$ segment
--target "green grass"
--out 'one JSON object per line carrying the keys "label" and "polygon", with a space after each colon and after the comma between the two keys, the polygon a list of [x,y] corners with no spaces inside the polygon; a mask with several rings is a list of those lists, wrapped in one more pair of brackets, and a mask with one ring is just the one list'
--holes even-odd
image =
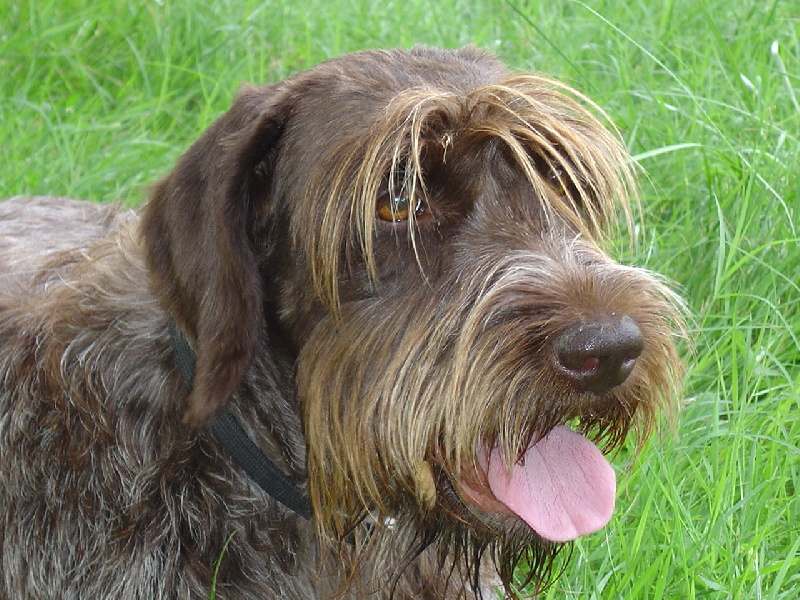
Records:
{"label": "green grass", "polygon": [[140,2],[113,0],[13,0],[0,4],[0,194],[66,194],[97,200],[117,198],[134,205],[145,197],[145,186],[167,171],[175,158],[229,102],[240,82],[274,81],[328,57],[359,48],[405,46],[418,42],[455,47],[469,42],[493,49],[512,66],[555,74],[584,91],[609,112],[643,167],[644,224],[634,248],[624,248],[624,258],[674,279],[690,306],[695,347],[677,431],[656,437],[634,464],[620,453],[621,481],[616,519],[602,532],[579,541],[569,566],[547,598],[703,599],[800,598],[800,197],[800,12],[791,0],[705,0],[563,1],[441,0],[376,3],[363,0],[245,0]]}

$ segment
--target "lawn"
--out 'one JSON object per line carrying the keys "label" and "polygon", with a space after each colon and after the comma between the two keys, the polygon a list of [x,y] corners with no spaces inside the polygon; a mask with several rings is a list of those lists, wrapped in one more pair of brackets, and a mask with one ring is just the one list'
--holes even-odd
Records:
{"label": "lawn", "polygon": [[583,91],[609,113],[642,168],[642,218],[635,244],[619,243],[621,260],[650,268],[670,278],[689,306],[693,349],[685,349],[690,369],[676,427],[665,426],[635,461],[625,449],[615,458],[620,480],[616,517],[604,531],[578,541],[570,564],[545,598],[660,599],[800,598],[800,33],[800,12],[794,0],[640,0],[636,1],[414,0],[381,3],[364,0],[219,0],[215,1],[7,0],[0,5],[0,197],[22,194],[64,194],[100,201],[115,199],[134,206],[145,198],[147,186],[168,170],[175,159],[228,104],[241,82],[273,82],[326,58],[352,50],[423,43],[453,47],[471,43],[491,49],[512,66],[556,75]]}

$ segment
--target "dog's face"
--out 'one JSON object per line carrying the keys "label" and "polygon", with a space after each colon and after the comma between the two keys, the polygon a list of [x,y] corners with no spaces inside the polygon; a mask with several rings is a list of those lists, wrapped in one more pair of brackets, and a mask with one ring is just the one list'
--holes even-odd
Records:
{"label": "dog's face", "polygon": [[535,577],[544,573],[559,544],[605,525],[614,505],[614,474],[591,439],[606,451],[618,446],[633,426],[643,437],[680,378],[680,365],[672,339],[680,321],[673,295],[650,274],[615,263],[600,250],[604,229],[622,212],[633,186],[627,154],[573,91],[541,77],[509,75],[497,61],[478,51],[445,52],[423,49],[408,52],[371,52],[338,58],[275,86],[245,89],[231,110],[212,126],[156,190],[143,224],[152,271],[166,307],[195,340],[199,369],[186,419],[198,426],[208,422],[228,400],[249,364],[260,337],[279,339],[296,362],[296,392],[307,436],[309,491],[322,534],[337,538],[351,531],[368,514],[379,518],[368,534],[371,549],[414,553],[434,541],[475,569],[482,551],[490,546],[506,582],[520,557],[527,557]]}

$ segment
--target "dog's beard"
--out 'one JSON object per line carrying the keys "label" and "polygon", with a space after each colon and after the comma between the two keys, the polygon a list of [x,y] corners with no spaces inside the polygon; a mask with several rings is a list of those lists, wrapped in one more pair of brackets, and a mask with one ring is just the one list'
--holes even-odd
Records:
{"label": "dog's beard", "polygon": [[[363,555],[371,564],[407,566],[427,546],[437,549],[442,569],[475,585],[488,554],[509,590],[518,564],[526,564],[531,580],[546,581],[561,544],[604,526],[610,519],[615,493],[614,473],[602,453],[619,446],[633,427],[642,439],[648,434],[656,413],[671,396],[680,367],[666,320],[677,315],[666,290],[644,272],[616,265],[589,247],[569,246],[571,265],[547,256],[551,249],[493,259],[491,273],[465,267],[464,272],[476,273],[471,283],[460,281],[458,290],[442,289],[392,313],[368,303],[342,307],[341,320],[319,321],[298,362],[298,388],[304,407],[309,447],[309,476],[312,501],[324,537],[343,538],[369,513],[378,522],[363,539]],[[584,289],[594,290],[586,305],[613,306],[639,323],[649,344],[625,384],[601,395],[577,391],[550,368],[546,341],[574,323],[570,306]],[[627,301],[598,283],[604,276],[637,302]],[[582,281],[559,281],[558,271],[585,274]]]}
{"label": "dog's beard", "polygon": [[[552,577],[557,558],[566,546],[543,538],[525,522],[504,512],[483,510],[469,500],[463,490],[463,482],[455,482],[443,476],[439,489],[439,508],[441,516],[435,530],[439,563],[443,569],[448,567],[475,590],[479,590],[482,582],[488,578],[486,558],[490,561],[509,597],[514,597],[513,586],[521,588],[533,581],[538,588],[545,587]],[[453,488],[461,488],[460,493]]]}
{"label": "dog's beard", "polygon": [[[481,444],[476,452],[477,473],[450,475],[440,465],[432,468],[435,502],[430,506],[420,500],[421,493],[412,496],[399,490],[386,491],[386,501],[380,509],[351,513],[352,521],[330,539],[347,540],[346,544],[339,543],[335,561],[346,555],[361,578],[392,590],[403,585],[403,577],[419,556],[428,553],[449,587],[471,589],[479,597],[487,582],[493,580],[510,598],[519,596],[521,589],[531,586],[536,593],[548,587],[559,571],[559,557],[572,546],[564,543],[604,526],[611,517],[615,490],[613,470],[594,443],[564,425],[560,425],[531,445],[519,462],[509,470],[505,468],[499,449],[487,452]],[[559,468],[561,481],[540,483],[549,467]],[[576,449],[592,456],[579,463],[574,455]],[[596,497],[588,508],[578,504],[596,493]],[[543,449],[543,444],[561,448]]]}
{"label": "dog's beard", "polygon": [[414,572],[412,565],[421,563],[430,565],[438,575],[436,579],[442,583],[442,598],[445,590],[471,589],[478,598],[489,589],[504,589],[508,597],[518,597],[520,590],[532,584],[537,592],[545,588],[557,573],[558,557],[571,546],[543,540],[522,521],[475,513],[474,507],[466,506],[446,478],[439,481],[438,494],[439,502],[433,511],[410,511],[411,503],[398,509],[392,518],[377,518],[367,515],[343,538],[339,540],[331,557],[335,564],[349,561],[349,569],[360,574],[350,585],[366,584],[389,590],[389,597],[414,594],[413,577],[411,587],[404,577]]}

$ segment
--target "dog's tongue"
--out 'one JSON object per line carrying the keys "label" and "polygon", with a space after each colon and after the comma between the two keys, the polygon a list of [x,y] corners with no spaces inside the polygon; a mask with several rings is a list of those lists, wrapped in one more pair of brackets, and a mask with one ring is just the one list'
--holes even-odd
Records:
{"label": "dog's tongue", "polygon": [[488,459],[488,480],[490,489],[497,499],[515,513],[543,538],[556,542],[566,542],[601,529],[609,522],[614,508],[616,484],[614,471],[597,447],[585,437],[566,426],[558,426],[526,451],[524,457],[509,473],[497,449],[491,452]]}

